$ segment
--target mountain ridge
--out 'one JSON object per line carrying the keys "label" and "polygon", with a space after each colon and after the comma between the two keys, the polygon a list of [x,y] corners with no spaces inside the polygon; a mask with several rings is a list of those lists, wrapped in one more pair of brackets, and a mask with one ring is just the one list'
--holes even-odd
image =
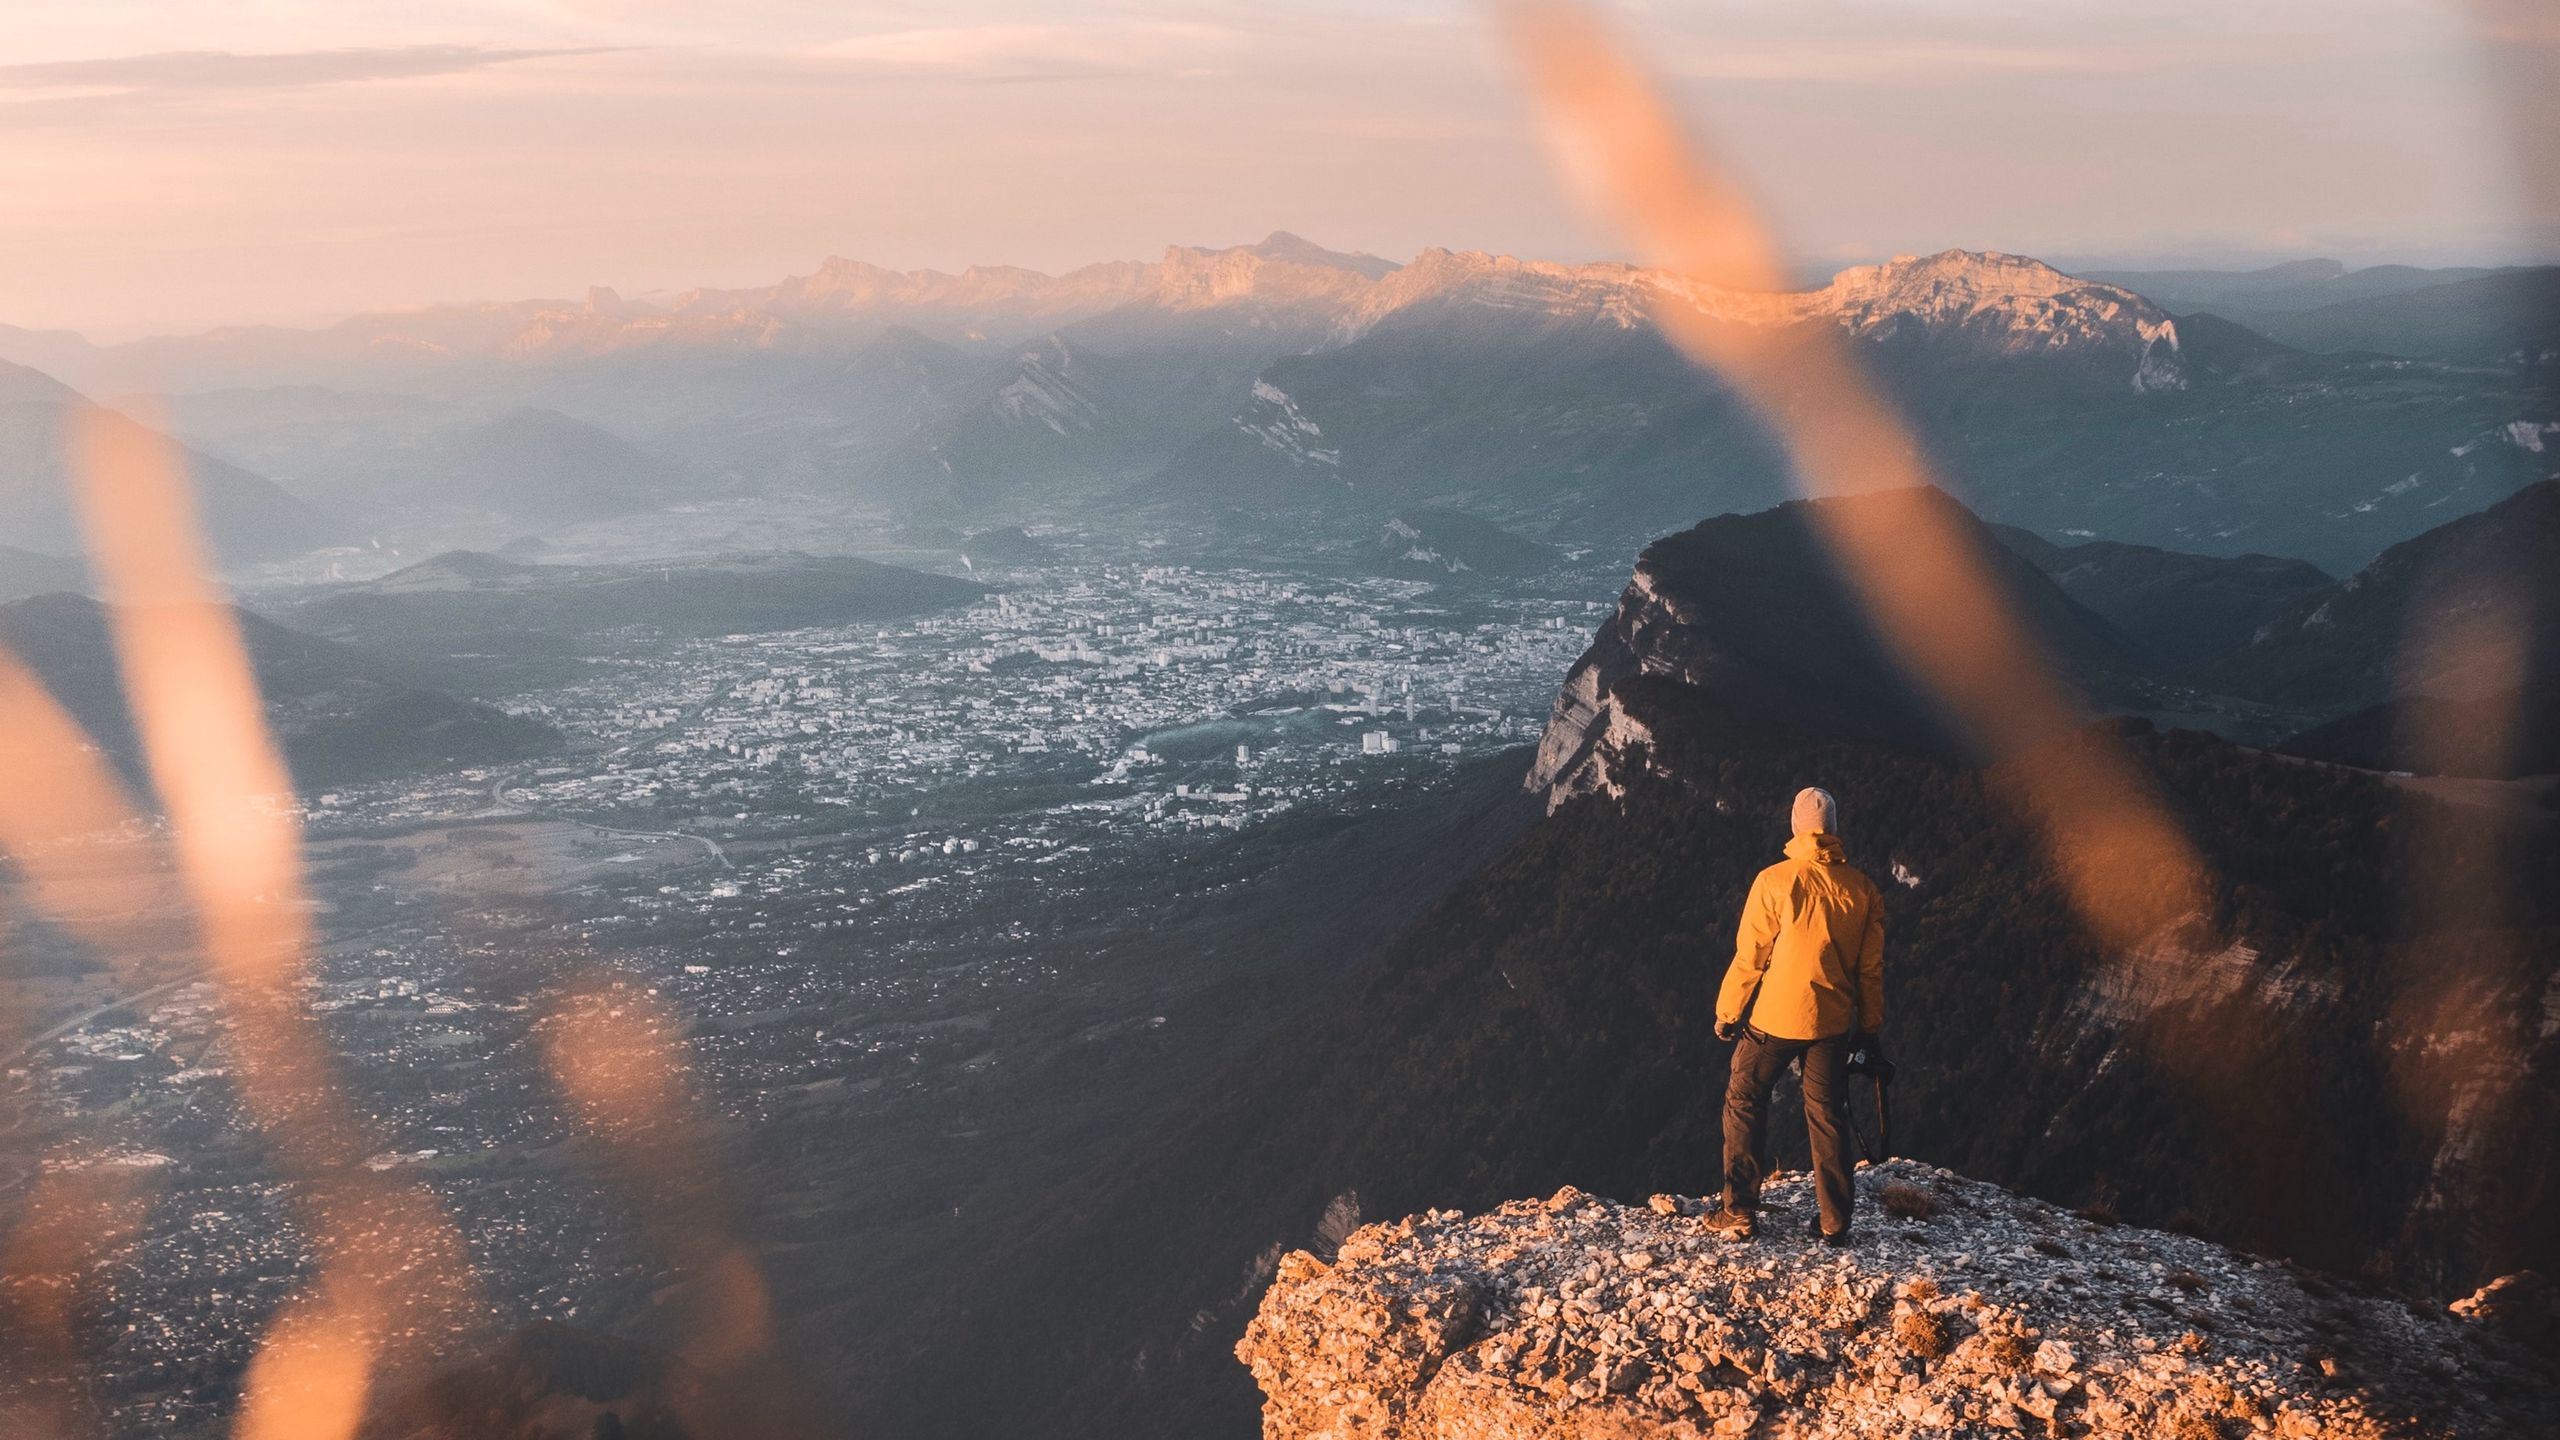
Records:
{"label": "mountain ridge", "polygon": [[1546,796],[1551,810],[1587,793],[1624,794],[1625,766],[1642,766],[1654,738],[1640,712],[1618,693],[1634,683],[1670,684],[1702,694],[1739,728],[1955,753],[1962,747],[1933,704],[1899,669],[1842,585],[1817,519],[1827,509],[1928,511],[1925,524],[1968,536],[2012,607],[2075,684],[2128,698],[2140,667],[2127,636],[2075,600],[2032,564],[1999,545],[1991,530],[1941,490],[1923,489],[1793,502],[1757,514],[1721,516],[1656,542],[1641,553],[1617,608],[1564,679],[1524,785]]}
{"label": "mountain ridge", "polygon": [[[1401,265],[1374,256],[1331,251],[1283,230],[1258,243],[1220,248],[1174,245],[1156,261],[1108,261],[1053,275],[1014,266],[970,266],[960,272],[900,271],[838,256],[767,287],[685,290],[662,304],[629,300],[602,286],[583,298],[480,302],[365,313],[310,331],[273,326],[229,327],[95,348],[100,355],[148,355],[177,372],[186,351],[230,344],[289,345],[296,335],[329,340],[336,359],[376,351],[413,363],[479,351],[520,361],[687,340],[758,350],[815,342],[801,332],[859,312],[875,312],[880,328],[903,323],[940,339],[1007,339],[983,333],[989,323],[1009,314],[1014,339],[1132,306],[1195,311],[1242,303],[1329,306],[1332,339],[1348,340],[1396,309],[1467,289],[1489,306],[1514,303],[1489,276],[1583,294],[1604,309],[1681,299],[1732,320],[1771,324],[1834,316],[1859,333],[1904,302],[1926,295],[1934,315],[1982,314],[1990,297],[2048,302],[2052,314],[2142,311],[2140,323],[2176,347],[2165,318],[2133,293],[2074,277],[2023,256],[1955,249],[1845,269],[1822,288],[1766,294],[1710,290],[1662,272],[1611,262],[1569,263],[1434,248]],[[51,332],[25,332],[57,345]],[[0,355],[13,337],[0,332]]]}
{"label": "mountain ridge", "polygon": [[[1024,521],[1038,505],[1092,505],[1170,520],[1292,524],[1335,516],[1364,532],[1398,508],[1452,509],[1566,547],[1633,546],[1706,513],[1757,509],[1789,493],[1789,461],[1767,415],[1688,361],[1664,329],[1676,309],[1749,326],[1834,328],[1906,419],[1945,485],[1986,517],[2039,530],[2197,553],[2294,555],[2341,573],[2448,514],[2477,509],[2549,474],[2550,395],[2527,369],[2299,351],[2206,311],[2177,316],[2143,295],[2001,251],[1952,250],[1849,267],[1813,288],[1764,293],[1721,291],[1658,270],[1430,248],[1405,265],[1336,252],[1280,231],[1256,245],[1183,248],[1054,277],[1011,266],[906,273],[844,260],[763,289],[690,292],[664,303],[613,294],[355,318],[320,332],[228,332],[134,352],[169,373],[252,387],[201,413],[205,443],[322,488],[513,407],[557,410],[694,472],[721,491],[844,499],[965,526]],[[304,405],[261,405],[256,382],[416,388],[409,411],[350,403],[333,425]],[[392,525],[452,518],[429,503],[385,514]],[[1777,407],[1808,414],[1821,396]]]}

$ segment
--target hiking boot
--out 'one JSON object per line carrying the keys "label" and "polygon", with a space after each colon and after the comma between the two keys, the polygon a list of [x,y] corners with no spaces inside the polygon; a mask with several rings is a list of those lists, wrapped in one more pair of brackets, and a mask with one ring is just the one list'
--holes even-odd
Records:
{"label": "hiking boot", "polygon": [[1751,1238],[1756,1232],[1755,1213],[1751,1210],[1725,1207],[1712,1211],[1702,1218],[1701,1224],[1709,1234],[1737,1240]]}
{"label": "hiking boot", "polygon": [[1845,1226],[1838,1230],[1825,1230],[1818,1216],[1812,1222],[1810,1228],[1813,1238],[1824,1245],[1843,1249],[1852,1243],[1852,1231]]}

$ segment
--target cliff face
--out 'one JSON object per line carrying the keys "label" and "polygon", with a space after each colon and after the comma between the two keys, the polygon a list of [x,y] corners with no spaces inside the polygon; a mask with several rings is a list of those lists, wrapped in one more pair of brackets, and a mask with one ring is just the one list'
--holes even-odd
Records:
{"label": "cliff face", "polygon": [[1720,516],[1647,546],[1616,609],[1566,678],[1526,783],[1554,806],[1591,791],[1619,794],[1639,748],[1652,746],[1652,728],[1626,691],[1630,681],[1657,681],[1701,696],[1730,726],[1795,736],[1944,750],[1951,744],[1935,705],[1919,693],[1879,643],[1814,523],[1819,514],[1852,510],[1894,523],[1926,519],[1965,535],[2015,611],[2073,681],[2096,695],[2120,698],[2139,690],[2141,663],[2122,634],[2009,549],[1955,499],[1930,487],[1787,503],[1759,513]]}
{"label": "cliff face", "polygon": [[1529,790],[1546,793],[1550,810],[1577,796],[1597,791],[1616,796],[1623,790],[1618,770],[1652,736],[1642,722],[1629,714],[1612,693],[1621,681],[1639,674],[1658,673],[1701,685],[1714,653],[1701,639],[1692,639],[1700,616],[1663,590],[1656,575],[1641,561],[1617,608],[1565,678],[1524,783]]}
{"label": "cliff face", "polygon": [[2505,1281],[2447,1312],[2425,1309],[2188,1237],[2099,1223],[1926,1165],[1898,1160],[1861,1170],[1858,1240],[1836,1251],[1810,1239],[1811,1189],[1801,1176],[1771,1185],[1759,1238],[1741,1243],[1706,1236],[1695,1201],[1663,1195],[1638,1209],[1566,1189],[1547,1201],[1512,1201],[1481,1217],[1443,1210],[1353,1232],[1330,1265],[1303,1251],[1287,1256],[1237,1352],[1263,1390],[1265,1440],[1357,1435],[1382,1440],[1701,1440],[1710,1436],[2132,1435],[2195,1440],[2226,1436],[2543,1436],[2560,1432],[2560,1386],[2548,1365],[2549,1301],[2530,1279]]}

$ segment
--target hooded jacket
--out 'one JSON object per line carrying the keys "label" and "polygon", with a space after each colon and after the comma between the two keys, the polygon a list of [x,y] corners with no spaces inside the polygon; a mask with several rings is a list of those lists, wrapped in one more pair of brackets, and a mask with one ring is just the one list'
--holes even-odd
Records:
{"label": "hooded jacket", "polygon": [[1796,835],[1785,848],[1786,859],[1761,871],[1753,883],[1739,922],[1735,954],[1724,978],[1715,1008],[1718,1024],[1739,1023],[1748,1011],[1752,1024],[1764,1034],[1781,1039],[1812,1040],[1880,1029],[1883,1016],[1884,915],[1881,894],[1867,875],[1847,864],[1839,838],[1826,832]]}

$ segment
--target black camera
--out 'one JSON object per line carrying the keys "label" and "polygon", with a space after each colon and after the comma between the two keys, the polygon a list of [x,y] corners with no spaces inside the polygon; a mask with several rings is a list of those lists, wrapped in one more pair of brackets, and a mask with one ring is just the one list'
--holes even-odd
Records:
{"label": "black camera", "polygon": [[1869,1033],[1853,1037],[1844,1064],[1846,1073],[1872,1076],[1880,1083],[1890,1083],[1896,1068],[1893,1063],[1885,1054],[1880,1038]]}

